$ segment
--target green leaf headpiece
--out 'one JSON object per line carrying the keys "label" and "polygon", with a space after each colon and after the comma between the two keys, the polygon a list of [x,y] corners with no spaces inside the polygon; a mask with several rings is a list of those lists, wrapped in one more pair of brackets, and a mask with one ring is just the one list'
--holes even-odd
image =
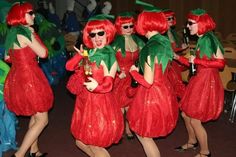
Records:
{"label": "green leaf headpiece", "polygon": [[193,10],[190,12],[194,15],[200,16],[207,13],[206,12],[206,11],[202,9],[198,9],[200,8]]}
{"label": "green leaf headpiece", "polygon": [[144,11],[149,12],[161,12],[162,10],[158,8],[151,4],[144,2],[140,0],[136,0],[136,4],[138,5],[142,5],[144,7]]}

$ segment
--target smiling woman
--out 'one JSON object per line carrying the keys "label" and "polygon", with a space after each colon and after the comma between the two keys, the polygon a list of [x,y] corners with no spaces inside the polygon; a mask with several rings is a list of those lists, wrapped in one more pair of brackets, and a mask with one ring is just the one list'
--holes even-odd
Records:
{"label": "smiling woman", "polygon": [[[67,84],[68,90],[77,96],[73,116],[72,115],[71,131],[76,141],[76,145],[89,156],[100,156],[109,157],[109,154],[105,148],[110,146],[114,143],[119,142],[123,131],[123,120],[121,111],[117,106],[111,93],[113,86],[113,82],[117,69],[117,63],[114,50],[109,45],[114,38],[116,31],[114,25],[107,19],[105,15],[98,15],[89,19],[83,31],[83,43],[89,48],[87,54],[87,50],[83,50],[83,45],[81,45],[80,49],[74,48],[78,53],[66,63],[66,69],[75,72],[70,78]],[[90,66],[91,70],[91,76],[87,79],[83,66]],[[88,64],[83,64],[84,60],[89,60]]]}
{"label": "smiling woman", "polygon": [[106,42],[106,34],[103,29],[96,29],[94,30],[89,33],[89,37],[91,38],[92,43],[95,48],[103,48],[105,46]]}

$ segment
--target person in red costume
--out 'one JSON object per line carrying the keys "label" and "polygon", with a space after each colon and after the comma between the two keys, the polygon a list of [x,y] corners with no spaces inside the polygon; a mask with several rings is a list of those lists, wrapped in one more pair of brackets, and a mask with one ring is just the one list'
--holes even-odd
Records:
{"label": "person in red costume", "polygon": [[180,103],[180,107],[182,111],[182,116],[184,120],[187,130],[188,134],[188,139],[187,143],[174,149],[178,151],[184,151],[188,149],[195,149],[200,143],[200,152],[194,157],[210,157],[211,155],[208,145],[207,133],[202,123],[217,119],[222,111],[223,107],[224,95],[224,91],[222,83],[219,74],[219,69],[224,69],[225,61],[223,56],[224,50],[222,46],[219,41],[214,34],[213,31],[216,25],[212,18],[207,14],[205,10],[199,9],[195,9],[188,14],[188,18],[187,27],[190,31],[191,36],[196,34],[199,38],[196,45],[195,52],[196,56],[191,55],[189,60],[182,56],[175,55],[175,59],[186,65],[189,65],[189,63],[194,63],[197,67],[197,71],[196,75],[191,77],[187,86],[186,91]]}
{"label": "person in red costume", "polygon": [[[182,80],[181,72],[184,70],[186,70],[186,66],[181,65],[181,64],[174,60],[168,65],[168,77],[175,91],[176,96],[180,99],[181,99],[183,95],[185,90],[185,86]],[[175,53],[180,53],[185,49],[187,48],[187,45],[183,43],[182,45],[181,42],[175,30],[176,20],[175,14],[172,10],[168,9],[165,9],[164,12],[166,19],[168,23],[169,28],[167,32],[166,31],[166,35],[169,39],[171,43],[172,48]]]}
{"label": "person in red costume", "polygon": [[[142,48],[144,46],[144,42],[136,35],[134,34],[135,32],[135,20],[131,12],[125,12],[118,15],[115,21],[115,25],[117,32],[118,36],[117,34],[115,41],[112,43],[112,47],[116,50],[116,58],[120,68],[120,73],[116,76],[114,84],[114,88],[113,92],[118,102],[119,107],[121,108],[123,113],[127,112],[129,104],[132,102],[133,98],[127,92],[131,90],[131,76],[129,73],[130,67],[138,60],[139,52]],[[127,121],[125,121],[125,129],[126,135],[128,139],[133,139],[134,137],[130,129]],[[132,94],[133,93],[134,93],[137,88],[133,88]]]}
{"label": "person in red costume", "polygon": [[153,139],[158,137],[167,136],[175,128],[178,117],[178,104],[176,99],[173,95],[174,91],[166,75],[166,68],[169,63],[173,57],[173,53],[170,42],[165,36],[160,35],[167,31],[168,25],[163,12],[155,7],[153,5],[138,1],[135,2],[145,6],[145,10],[141,12],[138,16],[136,29],[138,33],[145,36],[148,40],[146,44],[140,52],[139,60],[140,66],[144,73],[144,75],[140,75],[138,72],[139,69],[133,65],[130,70],[132,77],[140,84],[135,95],[133,102],[130,106],[128,111],[127,116],[131,130],[134,131],[144,149],[145,153],[147,157],[160,157],[160,153],[158,148],[156,144]]}
{"label": "person in red costume", "polygon": [[110,146],[114,143],[118,143],[122,135],[124,126],[122,113],[115,100],[112,93],[113,86],[113,82],[118,66],[115,56],[115,52],[109,44],[114,38],[116,31],[114,25],[107,19],[105,15],[97,15],[89,19],[83,31],[83,41],[88,50],[89,65],[91,69],[90,77],[85,78],[84,64],[83,60],[87,58],[83,57],[82,53],[84,52],[82,44],[80,49],[75,48],[78,53],[66,63],[66,69],[70,71],[76,71],[70,78],[67,84],[69,91],[76,95],[76,99],[74,111],[72,118],[71,131],[76,141],[76,145],[90,157],[98,156],[99,157],[111,157],[105,148]]}
{"label": "person in red costume", "polygon": [[53,98],[53,93],[47,80],[44,74],[39,66],[38,67],[37,57],[46,58],[48,54],[45,46],[40,39],[31,26],[34,24],[34,20],[35,16],[33,10],[33,6],[29,3],[26,2],[22,3],[15,3],[11,8],[8,13],[6,20],[7,24],[11,26],[9,33],[7,34],[6,41],[5,45],[8,52],[6,59],[12,63],[11,68],[7,76],[4,88],[4,98],[6,102],[8,109],[13,112],[17,115],[26,116],[30,116],[29,128],[24,138],[22,143],[17,151],[12,157],[24,157],[28,149],[30,149],[29,157],[42,157],[46,156],[46,153],[41,153],[38,146],[38,138],[41,133],[48,123],[48,110],[52,107],[54,96]]}

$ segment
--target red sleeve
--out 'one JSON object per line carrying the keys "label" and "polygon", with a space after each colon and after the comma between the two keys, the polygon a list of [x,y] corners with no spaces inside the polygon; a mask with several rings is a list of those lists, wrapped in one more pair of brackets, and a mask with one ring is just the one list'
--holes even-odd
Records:
{"label": "red sleeve", "polygon": [[194,61],[195,64],[199,64],[206,67],[213,68],[223,69],[225,65],[225,60],[223,59],[206,60],[195,58]]}
{"label": "red sleeve", "polygon": [[182,56],[179,56],[179,58],[180,59],[176,60],[183,64],[187,66],[189,66],[190,65],[188,59]]}
{"label": "red sleeve", "polygon": [[143,76],[139,74],[136,70],[134,70],[130,72],[131,76],[140,84],[147,88],[150,88],[151,86],[151,84],[150,84],[145,80]]}
{"label": "red sleeve", "polygon": [[73,71],[77,69],[78,67],[79,62],[80,62],[83,57],[79,54],[77,52],[77,54],[73,56],[70,60],[67,61],[65,66],[68,71]]}
{"label": "red sleeve", "polygon": [[99,93],[106,93],[111,91],[113,87],[113,77],[109,76],[105,76],[103,79],[103,82],[96,87],[92,92]]}

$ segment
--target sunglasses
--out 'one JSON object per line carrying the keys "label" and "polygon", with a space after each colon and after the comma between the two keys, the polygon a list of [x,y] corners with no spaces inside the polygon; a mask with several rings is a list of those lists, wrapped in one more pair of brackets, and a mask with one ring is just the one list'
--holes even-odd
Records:
{"label": "sunglasses", "polygon": [[89,35],[92,39],[93,38],[97,35],[101,37],[102,36],[104,36],[105,32],[103,31],[99,31],[101,32],[93,33],[89,33]]}
{"label": "sunglasses", "polygon": [[168,17],[167,20],[169,21],[174,20],[174,17]]}
{"label": "sunglasses", "polygon": [[190,21],[189,21],[188,20],[187,25],[192,26],[192,25],[197,23]]}
{"label": "sunglasses", "polygon": [[31,15],[31,16],[35,14],[34,11],[30,11],[26,13],[30,15]]}
{"label": "sunglasses", "polygon": [[130,29],[134,27],[134,25],[127,25],[122,27],[125,29],[131,28]]}

